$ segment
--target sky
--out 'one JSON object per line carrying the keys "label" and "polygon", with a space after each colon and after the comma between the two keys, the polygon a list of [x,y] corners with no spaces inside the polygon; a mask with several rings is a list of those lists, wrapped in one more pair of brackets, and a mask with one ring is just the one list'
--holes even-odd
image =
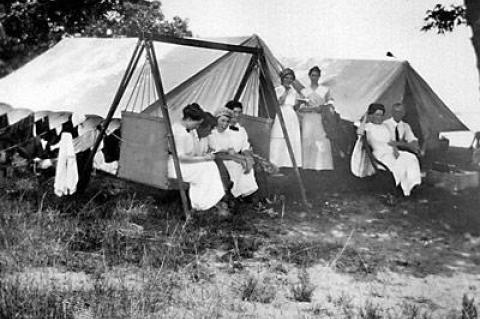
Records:
{"label": "sky", "polygon": [[167,18],[178,15],[189,19],[189,25],[195,36],[202,37],[216,37],[258,34],[266,43],[277,57],[365,58],[385,58],[385,52],[390,51],[397,57],[408,61],[452,110],[470,127],[480,130],[480,87],[473,48],[470,41],[471,30],[465,26],[461,26],[452,33],[438,36],[436,32],[420,32],[426,11],[437,3],[450,4],[462,4],[459,0],[442,1],[432,0],[263,0],[162,0],[163,10]]}

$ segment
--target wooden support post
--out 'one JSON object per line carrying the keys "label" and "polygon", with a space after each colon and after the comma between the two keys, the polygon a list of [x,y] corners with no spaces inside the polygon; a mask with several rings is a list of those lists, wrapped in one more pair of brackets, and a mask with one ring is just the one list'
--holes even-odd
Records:
{"label": "wooden support post", "polygon": [[157,92],[160,102],[160,106],[162,113],[164,119],[167,126],[167,136],[170,147],[173,157],[175,170],[179,188],[183,209],[188,222],[190,216],[190,212],[187,199],[185,190],[183,184],[183,180],[178,155],[174,138],[170,119],[164,91],[159,68],[156,58],[154,47],[152,42],[149,38],[146,42],[147,55],[149,60],[151,64],[151,70]]}
{"label": "wooden support post", "polygon": [[[102,125],[101,131],[97,137],[93,147],[90,155],[86,163],[82,173],[84,178],[88,181],[94,157],[110,123],[123,95],[130,80],[136,67],[144,49],[144,45],[143,40],[139,40],[135,48],[126,70],[121,81],[109,110],[107,116]],[[86,187],[88,183],[84,183],[83,187]]]}
{"label": "wooden support post", "polygon": [[[302,199],[304,204],[307,209],[311,209],[311,204],[307,201],[306,191],[297,165],[293,150],[283,116],[280,106],[277,99],[273,85],[271,81],[271,76],[263,52],[259,53],[260,68],[266,81],[266,97],[274,103],[276,111],[282,130],[286,144],[289,155],[292,162],[294,171],[298,182]],[[268,101],[265,101],[266,106]]]}
{"label": "wooden support post", "polygon": [[257,60],[255,55],[253,55],[250,60],[244,75],[235,94],[234,99],[235,101],[239,101],[240,98],[245,88],[249,78],[253,71],[256,64],[256,60]]}

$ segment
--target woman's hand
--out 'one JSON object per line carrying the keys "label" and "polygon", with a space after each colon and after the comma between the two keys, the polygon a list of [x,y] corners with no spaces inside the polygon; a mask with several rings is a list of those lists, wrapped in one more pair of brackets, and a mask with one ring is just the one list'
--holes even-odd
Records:
{"label": "woman's hand", "polygon": [[361,136],[365,135],[366,130],[365,129],[365,125],[363,125],[361,124],[357,129],[357,130],[356,134]]}

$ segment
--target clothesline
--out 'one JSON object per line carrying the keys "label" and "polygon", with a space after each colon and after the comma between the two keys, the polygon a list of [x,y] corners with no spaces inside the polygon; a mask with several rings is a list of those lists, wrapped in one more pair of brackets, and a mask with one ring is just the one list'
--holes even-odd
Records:
{"label": "clothesline", "polygon": [[14,145],[1,150],[0,151],[1,152],[5,152],[20,146],[21,145],[26,143],[30,141],[35,139],[35,138],[43,136],[43,135],[48,133],[48,131],[46,132],[44,132],[36,136],[31,137],[21,142]]}

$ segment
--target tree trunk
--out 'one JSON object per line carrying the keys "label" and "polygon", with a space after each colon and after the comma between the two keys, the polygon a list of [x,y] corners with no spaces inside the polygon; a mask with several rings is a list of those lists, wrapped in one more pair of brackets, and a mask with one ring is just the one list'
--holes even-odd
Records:
{"label": "tree trunk", "polygon": [[474,48],[477,60],[477,68],[479,75],[480,80],[480,0],[465,0],[467,24],[472,28],[473,35],[471,40]]}

